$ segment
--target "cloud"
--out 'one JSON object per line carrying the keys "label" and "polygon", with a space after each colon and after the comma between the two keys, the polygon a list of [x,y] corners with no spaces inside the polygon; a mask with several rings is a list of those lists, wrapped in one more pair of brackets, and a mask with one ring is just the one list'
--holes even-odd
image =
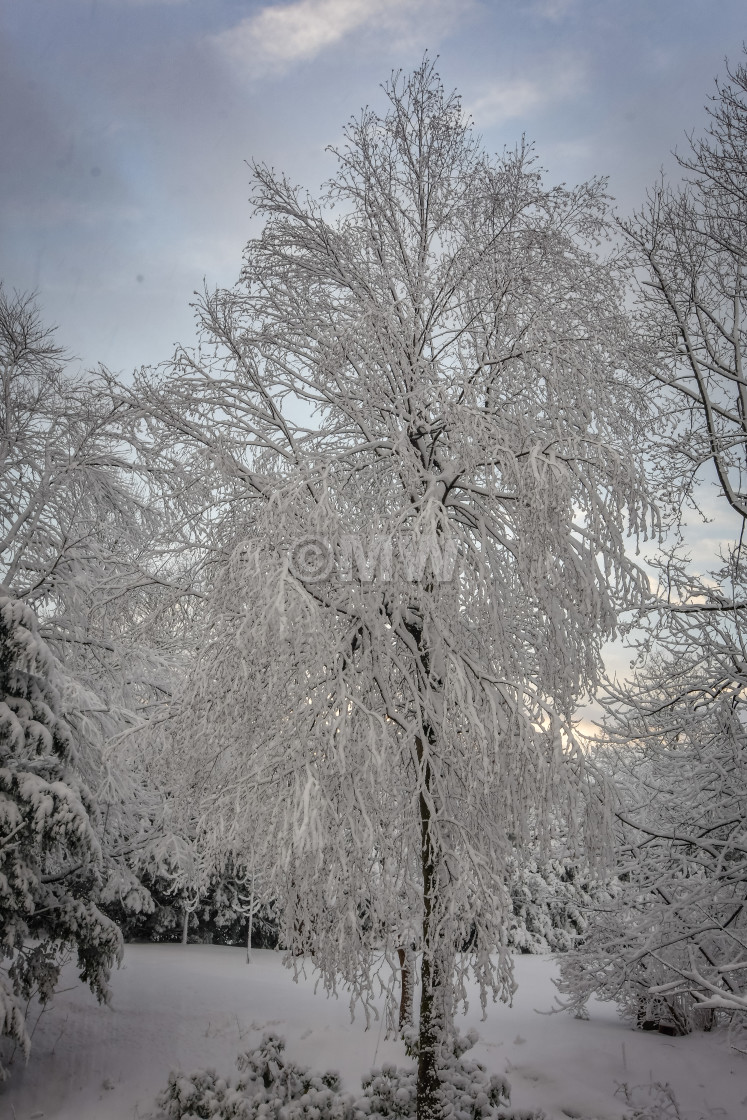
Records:
{"label": "cloud", "polygon": [[493,124],[525,115],[546,100],[546,92],[542,90],[537,82],[527,79],[519,79],[494,83],[482,94],[470,103],[468,107],[476,122],[482,125]]}
{"label": "cloud", "polygon": [[555,23],[560,22],[575,11],[577,7],[577,0],[539,0],[534,6],[535,12],[542,18]]}
{"label": "cloud", "polygon": [[573,97],[583,88],[584,82],[583,68],[577,58],[556,59],[551,66],[545,65],[541,67],[541,78],[528,76],[494,81],[465,104],[478,126],[485,127],[502,123],[508,120],[528,116],[545,107]]}
{"label": "cloud", "polygon": [[156,7],[160,5],[177,5],[187,3],[187,0],[102,0],[108,7]]}
{"label": "cloud", "polygon": [[231,29],[213,37],[213,43],[234,61],[250,68],[253,74],[281,71],[294,63],[313,59],[323,51],[340,43],[355,32],[376,30],[400,36],[398,46],[427,28],[430,46],[472,5],[472,0],[295,0],[289,3],[267,5]]}

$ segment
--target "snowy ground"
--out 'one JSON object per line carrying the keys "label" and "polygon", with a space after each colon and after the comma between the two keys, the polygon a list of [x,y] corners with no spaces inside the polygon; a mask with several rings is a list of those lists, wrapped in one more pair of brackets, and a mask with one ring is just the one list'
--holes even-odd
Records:
{"label": "snowy ground", "polygon": [[[329,1000],[313,991],[313,980],[295,984],[276,953],[257,951],[249,967],[241,949],[205,946],[130,945],[126,950],[125,965],[113,978],[112,1007],[100,1007],[81,985],[59,995],[36,1027],[33,1056],[28,1067],[14,1065],[11,1079],[0,1091],[1,1120],[134,1120],[146,1116],[171,1067],[215,1066],[221,1073],[235,1074],[235,1054],[256,1044],[265,1030],[273,1029],[287,1038],[289,1056],[314,1067],[339,1069],[346,1087],[354,1089],[374,1062],[405,1061],[401,1043],[385,1040],[377,1024],[366,1032],[362,1019],[351,1024],[346,999]],[[516,962],[519,989],[512,1008],[491,1005],[487,1021],[481,1024],[478,1001],[466,1017],[464,1027],[476,1025],[482,1039],[473,1053],[493,1071],[507,1071],[513,1088],[512,1103],[519,1107],[541,1106],[551,1120],[615,1120],[630,1111],[619,1086],[626,1083],[638,1104],[650,1103],[649,1086],[656,1082],[670,1084],[680,1110],[661,1114],[690,1120],[743,1120],[747,1115],[747,1057],[729,1050],[722,1035],[697,1035],[676,1039],[633,1031],[617,1020],[613,1007],[594,1005],[589,1022],[535,1013],[552,1006],[554,962],[544,957],[519,957]]]}

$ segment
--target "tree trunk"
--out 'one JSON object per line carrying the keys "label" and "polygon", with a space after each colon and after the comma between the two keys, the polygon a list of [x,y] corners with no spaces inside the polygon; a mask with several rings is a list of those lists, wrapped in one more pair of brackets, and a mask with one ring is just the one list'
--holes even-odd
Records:
{"label": "tree trunk", "polygon": [[183,912],[183,919],[182,936],[181,941],[182,945],[186,945],[188,941],[188,937],[189,909],[185,905]]}
{"label": "tree trunk", "polygon": [[399,1029],[401,1033],[406,1026],[412,1025],[413,998],[413,975],[411,950],[400,947],[397,951],[399,959],[401,972],[401,993],[399,1013]]}
{"label": "tree trunk", "polygon": [[417,1120],[442,1120],[442,1107],[439,1070],[442,1047],[445,1040],[444,1005],[446,996],[443,969],[434,952],[430,950],[424,950],[421,968],[422,989],[421,993],[417,1077]]}
{"label": "tree trunk", "polygon": [[418,738],[416,742],[423,783],[420,796],[421,850],[424,907],[423,911],[420,1020],[419,1029],[417,1087],[417,1120],[442,1120],[439,1070],[441,1054],[446,1032],[446,1008],[450,993],[450,977],[446,973],[439,918],[438,879],[437,857],[433,847],[431,811],[426,793],[431,789],[431,765],[425,760],[422,741]]}
{"label": "tree trunk", "polygon": [[253,867],[252,872],[250,902],[247,936],[247,955],[246,960],[248,964],[252,963],[251,945],[253,929],[253,922],[255,903],[255,871]]}

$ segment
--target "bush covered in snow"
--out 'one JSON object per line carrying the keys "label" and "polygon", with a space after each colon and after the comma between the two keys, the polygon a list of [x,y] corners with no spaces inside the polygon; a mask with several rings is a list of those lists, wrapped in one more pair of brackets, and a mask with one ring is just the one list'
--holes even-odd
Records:
{"label": "bush covered in snow", "polygon": [[[167,1088],[159,1095],[154,1120],[329,1120],[364,1120],[408,1118],[416,1115],[416,1068],[399,1068],[390,1063],[364,1077],[360,1095],[341,1091],[339,1075],[334,1072],[314,1073],[286,1059],[284,1041],[273,1034],[266,1034],[257,1048],[239,1057],[237,1063],[242,1075],[234,1084],[209,1069],[187,1075],[180,1071],[171,1071]],[[463,1057],[478,1038],[473,1030],[466,1037],[456,1034],[443,1058],[440,1070],[445,1117],[454,1120],[542,1120],[542,1113],[511,1110],[509,1104],[510,1086],[504,1077],[488,1073],[481,1063]],[[409,1044],[418,1045],[414,1031]]]}

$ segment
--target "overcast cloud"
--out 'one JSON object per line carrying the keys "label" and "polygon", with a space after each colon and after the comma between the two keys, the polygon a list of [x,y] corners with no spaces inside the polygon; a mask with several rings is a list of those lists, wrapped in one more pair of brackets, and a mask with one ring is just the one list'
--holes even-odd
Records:
{"label": "overcast cloud", "polygon": [[237,277],[243,245],[252,233],[246,160],[261,159],[286,170],[294,180],[316,188],[332,168],[323,148],[339,139],[342,123],[365,103],[381,100],[380,85],[393,68],[416,65],[425,49],[438,54],[444,83],[461,91],[487,146],[497,150],[527,134],[552,179],[577,180],[606,173],[623,210],[635,205],[686,130],[703,124],[703,105],[726,54],[736,58],[747,26],[743,3],[683,0],[545,0],[517,3],[483,0],[296,0],[264,4],[245,0],[28,0],[4,5],[0,19],[0,276],[11,286],[38,289],[46,315],[60,325],[60,339],[87,365],[100,361],[121,370],[167,358],[175,341],[191,340],[190,294],[204,282],[230,284]]}

